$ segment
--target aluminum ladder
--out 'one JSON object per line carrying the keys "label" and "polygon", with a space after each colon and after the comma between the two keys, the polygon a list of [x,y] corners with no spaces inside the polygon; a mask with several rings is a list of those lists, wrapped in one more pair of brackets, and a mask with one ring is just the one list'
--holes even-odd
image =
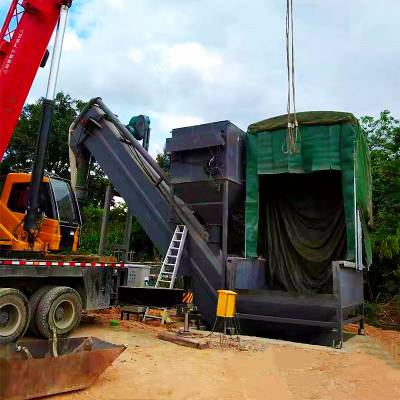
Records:
{"label": "aluminum ladder", "polygon": [[[187,234],[187,227],[184,225],[177,225],[165,257],[162,264],[161,269],[154,287],[160,288],[173,289],[175,281]],[[142,320],[143,322],[149,319],[157,319],[161,320],[161,324],[164,324],[167,308],[146,307],[146,310]],[[161,315],[155,315],[150,313],[152,309],[162,311]]]}

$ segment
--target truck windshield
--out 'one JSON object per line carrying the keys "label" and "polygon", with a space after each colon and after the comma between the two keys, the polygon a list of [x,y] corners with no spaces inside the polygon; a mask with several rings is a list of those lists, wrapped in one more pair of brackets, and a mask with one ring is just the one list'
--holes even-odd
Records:
{"label": "truck windshield", "polygon": [[57,205],[59,214],[60,221],[78,222],[78,218],[75,211],[74,206],[74,200],[71,193],[69,185],[64,181],[52,178],[51,179],[51,183]]}

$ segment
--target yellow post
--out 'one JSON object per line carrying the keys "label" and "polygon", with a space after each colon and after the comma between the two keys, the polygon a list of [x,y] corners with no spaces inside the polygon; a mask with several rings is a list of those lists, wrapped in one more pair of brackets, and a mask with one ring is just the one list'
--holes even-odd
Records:
{"label": "yellow post", "polygon": [[217,316],[217,317],[230,318],[234,318],[235,314],[235,310],[236,300],[237,293],[233,291],[227,290],[218,290]]}

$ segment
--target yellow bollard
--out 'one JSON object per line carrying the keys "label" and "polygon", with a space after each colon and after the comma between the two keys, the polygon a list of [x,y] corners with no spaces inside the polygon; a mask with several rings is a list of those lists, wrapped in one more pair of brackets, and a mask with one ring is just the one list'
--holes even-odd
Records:
{"label": "yellow bollard", "polygon": [[237,293],[233,291],[227,290],[218,290],[217,316],[217,317],[230,318],[235,318],[235,311],[236,299]]}

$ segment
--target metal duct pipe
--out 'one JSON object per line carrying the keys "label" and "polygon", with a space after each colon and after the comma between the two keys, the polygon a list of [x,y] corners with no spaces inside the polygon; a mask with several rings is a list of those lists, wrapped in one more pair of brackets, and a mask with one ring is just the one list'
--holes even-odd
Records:
{"label": "metal duct pipe", "polygon": [[75,120],[72,126],[75,127],[76,123],[85,112],[95,103],[99,108],[105,112],[110,121],[112,121],[117,128],[140,154],[151,166],[158,174],[164,181],[169,182],[169,181],[164,171],[157,163],[149,154],[146,150],[133,136],[125,126],[119,120],[114,114],[104,103],[100,97],[98,97],[91,100],[85,107],[80,114]]}
{"label": "metal duct pipe", "polygon": [[106,190],[103,213],[100,238],[98,250],[98,255],[103,255],[106,242],[106,240],[108,228],[110,209],[111,202],[113,195],[113,189],[111,185],[112,184],[109,184],[106,189]]}

